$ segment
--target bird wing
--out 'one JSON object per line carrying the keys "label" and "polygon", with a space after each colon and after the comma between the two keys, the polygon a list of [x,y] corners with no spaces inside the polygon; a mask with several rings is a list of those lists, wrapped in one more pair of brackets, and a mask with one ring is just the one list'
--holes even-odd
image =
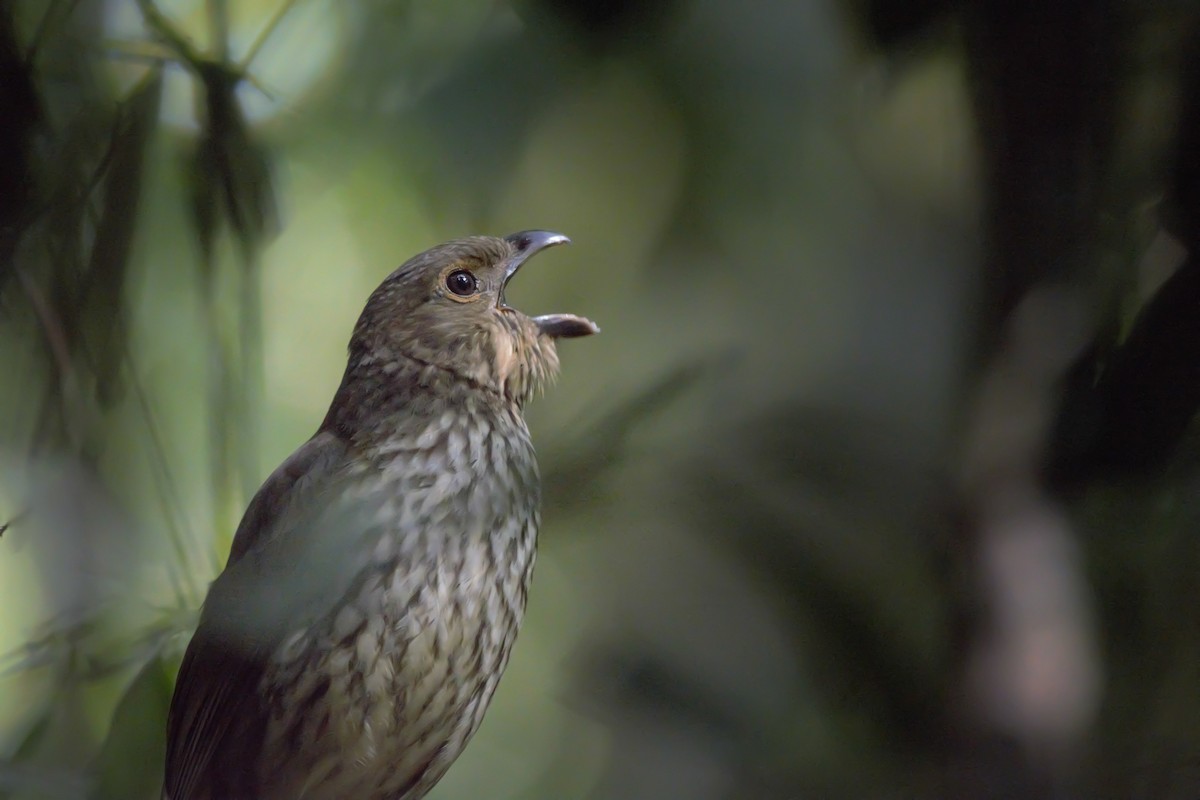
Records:
{"label": "bird wing", "polygon": [[326,480],[346,456],[348,443],[330,430],[322,430],[298,449],[277,468],[258,491],[247,508],[235,534],[229,558],[229,564],[236,562],[251,548],[280,533],[279,522],[286,511],[305,511],[314,498],[319,495]]}
{"label": "bird wing", "polygon": [[[311,539],[324,526],[312,523],[328,497],[335,494],[349,444],[329,430],[319,432],[276,469],[252,499],[236,533],[227,567],[210,590],[197,632],[190,643],[180,669],[168,717],[168,737],[164,797],[168,800],[235,800],[246,797],[254,780],[253,769],[267,719],[258,691],[265,660],[281,634],[281,628],[294,605],[279,598],[290,594],[274,581],[288,575],[271,574],[269,553],[293,537]],[[217,759],[218,752],[230,754]]]}

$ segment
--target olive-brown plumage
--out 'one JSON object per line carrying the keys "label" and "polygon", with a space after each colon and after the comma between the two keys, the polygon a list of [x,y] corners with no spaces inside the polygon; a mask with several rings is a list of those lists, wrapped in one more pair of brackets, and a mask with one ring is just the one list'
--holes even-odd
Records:
{"label": "olive-brown plumage", "polygon": [[414,800],[425,795],[455,760],[479,725],[509,656],[526,604],[539,524],[539,477],[522,406],[558,372],[554,339],[595,333],[592,322],[568,314],[529,318],[504,304],[503,286],[527,257],[566,238],[531,230],[503,238],[475,237],[442,244],[401,265],[371,296],[352,335],[345,375],[319,431],[270,476],[252,500],[235,536],[229,562],[208,593],[197,632],[184,657],[170,711],[164,797],[173,800]]}

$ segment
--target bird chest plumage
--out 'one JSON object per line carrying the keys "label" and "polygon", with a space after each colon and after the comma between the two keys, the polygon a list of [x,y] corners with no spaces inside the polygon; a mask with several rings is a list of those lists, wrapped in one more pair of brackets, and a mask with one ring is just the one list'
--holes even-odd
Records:
{"label": "bird chest plumage", "polygon": [[537,469],[527,431],[519,415],[473,404],[423,420],[409,419],[375,448],[375,458],[362,462],[354,481],[364,499],[383,496],[367,526],[368,534],[356,540],[358,568],[343,597],[325,598],[331,610],[289,634],[274,656],[275,670],[261,681],[274,712],[267,730],[267,750],[287,754],[277,763],[263,762],[271,780],[314,798],[359,796],[404,797],[436,782],[477,729],[506,664],[523,615],[534,562],[539,515]]}

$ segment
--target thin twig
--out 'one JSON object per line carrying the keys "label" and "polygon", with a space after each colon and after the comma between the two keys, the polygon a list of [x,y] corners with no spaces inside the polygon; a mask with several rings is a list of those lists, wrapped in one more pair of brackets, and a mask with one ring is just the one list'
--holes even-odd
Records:
{"label": "thin twig", "polygon": [[252,497],[262,478],[258,473],[259,441],[259,420],[264,388],[264,359],[263,352],[261,270],[257,266],[255,254],[247,253],[242,273],[241,322],[241,364],[240,421],[243,427],[239,442],[238,463],[241,490],[244,498]]}
{"label": "thin twig", "polygon": [[282,20],[292,9],[296,4],[298,0],[284,0],[275,13],[255,39],[243,59],[240,68],[243,73],[247,72],[251,64],[276,28]]}
{"label": "thin twig", "polygon": [[[165,450],[163,439],[156,422],[144,387],[130,351],[126,344],[124,355],[130,376],[130,380],[150,439],[150,450],[158,465],[158,470],[154,471],[159,497],[168,525],[171,542],[183,574],[183,587],[172,575],[172,587],[181,606],[196,595],[192,565],[185,539],[195,541],[195,532],[191,530]],[[186,590],[187,598],[183,594]]]}
{"label": "thin twig", "polygon": [[[104,57],[118,61],[127,61],[133,63],[146,63],[155,65],[174,64],[179,64],[186,67],[177,55],[173,54],[165,43],[160,42],[156,43],[139,40],[132,41],[118,38],[113,38],[95,47],[94,51],[99,53]],[[149,52],[145,49],[149,47],[158,48],[159,52]]]}
{"label": "thin twig", "polygon": [[58,204],[65,210],[72,211],[83,206],[90,198],[92,194],[99,185],[107,172],[115,153],[121,126],[124,120],[125,108],[119,108],[112,124],[112,132],[106,149],[100,161],[77,197],[67,199],[60,202],[57,197],[51,197],[30,215],[30,219],[39,219],[51,208]]}
{"label": "thin twig", "polygon": [[20,522],[30,515],[30,511],[28,508],[11,517],[6,521],[0,524],[0,537],[14,525]]}
{"label": "thin twig", "polygon": [[[42,16],[34,33],[24,59],[24,66],[27,68],[33,64],[37,54],[49,31],[59,5],[60,0],[52,0],[46,11]],[[62,16],[63,22],[71,16],[79,4],[81,0],[70,0],[70,4]]]}
{"label": "thin twig", "polygon": [[216,60],[220,63],[227,63],[229,56],[229,32],[228,5],[226,0],[208,0],[208,4],[212,42],[212,51]]}
{"label": "thin twig", "polygon": [[43,331],[59,372],[61,385],[66,386],[73,372],[67,338],[64,327],[38,286],[24,269],[18,266],[14,271],[34,311],[42,325]]}
{"label": "thin twig", "polygon": [[138,6],[148,27],[165,43],[175,51],[181,61],[185,62],[190,67],[197,70],[204,60],[182,34],[178,32],[150,0],[137,0]]}

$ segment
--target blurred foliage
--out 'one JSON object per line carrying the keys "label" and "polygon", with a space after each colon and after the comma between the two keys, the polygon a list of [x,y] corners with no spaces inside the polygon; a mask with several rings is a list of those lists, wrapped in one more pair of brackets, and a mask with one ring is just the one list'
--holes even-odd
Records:
{"label": "blurred foliage", "polygon": [[1200,142],[1200,6],[1123,0],[848,0],[785,4],[382,0],[14,0],[0,5],[0,293],[0,524],[0,776],[0,798],[157,797],[170,685],[206,585],[217,572],[248,494],[318,423],[342,373],[345,340],[369,290],[402,259],[448,237],[537,227],[566,231],[576,243],[522,276],[511,299],[531,312],[576,311],[600,321],[603,336],[563,346],[562,381],[530,414],[548,490],[544,539],[526,628],[486,725],[434,796],[516,798],[1196,797],[1200,792],[1200,628],[1190,611],[1200,600],[1200,455],[1193,423],[1200,396]]}

